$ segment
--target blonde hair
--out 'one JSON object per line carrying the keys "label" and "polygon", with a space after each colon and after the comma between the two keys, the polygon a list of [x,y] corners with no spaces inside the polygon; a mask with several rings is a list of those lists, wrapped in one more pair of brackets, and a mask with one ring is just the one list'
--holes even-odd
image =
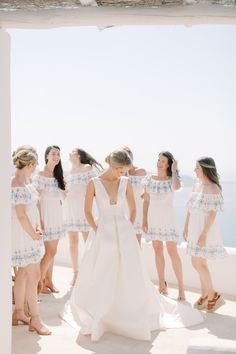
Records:
{"label": "blonde hair", "polygon": [[123,149],[121,150],[125,150],[129,155],[132,161],[133,161],[133,154],[131,150],[128,146],[125,146],[121,148]]}
{"label": "blonde hair", "polygon": [[36,149],[34,147],[30,145],[23,145],[19,147],[13,152],[12,156],[12,158],[14,154],[17,153],[22,150],[27,150],[32,152],[36,155],[38,156]]}
{"label": "blonde hair", "polygon": [[38,157],[35,149],[31,149],[23,148],[22,149],[18,148],[12,155],[13,161],[14,166],[18,169],[22,169],[27,166],[36,162]]}
{"label": "blonde hair", "polygon": [[116,150],[111,153],[106,157],[105,162],[109,164],[110,166],[119,167],[130,166],[132,165],[132,161],[130,156],[127,151],[123,150]]}

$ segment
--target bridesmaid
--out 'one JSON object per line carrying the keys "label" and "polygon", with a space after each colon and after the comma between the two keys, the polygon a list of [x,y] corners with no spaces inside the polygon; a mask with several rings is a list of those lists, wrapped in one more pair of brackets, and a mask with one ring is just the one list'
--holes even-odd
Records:
{"label": "bridesmaid", "polygon": [[180,240],[180,236],[175,217],[173,205],[174,191],[180,190],[181,184],[177,167],[177,162],[169,151],[164,151],[159,154],[157,164],[157,174],[147,177],[144,196],[143,221],[143,229],[152,243],[155,254],[155,259],[159,282],[159,292],[164,295],[168,295],[167,283],[165,279],[165,262],[163,248],[163,242],[166,243],[167,250],[171,259],[173,269],[177,278],[179,291],[178,300],[183,302],[185,299],[184,286],[183,281],[182,264],[177,249],[177,244]]}
{"label": "bridesmaid", "polygon": [[[36,149],[30,145],[23,145],[19,147],[18,147],[14,152],[12,156],[13,158],[14,154],[15,154],[22,150],[25,150],[30,151],[37,156],[37,160],[38,159],[38,155]],[[15,281],[15,277],[18,269],[16,268],[18,267],[13,267],[14,276],[13,274],[12,279],[12,281]],[[13,297],[13,304],[14,302],[14,295]],[[29,182],[31,183],[31,177]]]}
{"label": "bridesmaid", "polygon": [[199,276],[201,285],[201,296],[193,306],[198,309],[205,309],[209,312],[213,312],[224,304],[224,300],[220,294],[214,289],[210,272],[207,264],[207,260],[220,258],[226,254],[222,241],[220,229],[216,220],[217,212],[223,210],[223,199],[216,166],[214,160],[210,157],[204,157],[197,160],[195,170],[194,170],[199,181],[193,188],[192,194],[188,203],[188,210],[184,230],[184,236],[187,241],[187,253],[192,256],[192,264]]}
{"label": "bridesmaid", "polygon": [[141,246],[142,229],[143,207],[143,200],[144,188],[143,183],[144,179],[147,174],[146,170],[133,165],[133,154],[129,147],[123,147],[123,148],[129,155],[132,161],[132,165],[130,169],[128,170],[127,175],[132,185],[135,199],[136,209],[136,216],[134,224],[137,240]]}
{"label": "bridesmaid", "polygon": [[56,255],[58,243],[61,238],[65,236],[65,228],[63,224],[63,218],[62,201],[64,198],[65,184],[63,176],[63,172],[60,155],[60,149],[57,145],[48,146],[45,152],[45,166],[43,170],[39,172],[39,174],[35,176],[34,181],[36,187],[40,195],[40,200],[39,204],[43,237],[45,248],[45,253],[41,263],[41,280],[40,285],[42,293],[58,292],[58,289],[54,285],[52,279],[52,273],[54,257]]}
{"label": "bridesmaid", "polygon": [[[35,331],[41,335],[50,335],[51,333],[47,327],[45,327],[40,318],[37,301],[37,285],[40,278],[40,261],[43,255],[43,251],[42,234],[40,228],[40,222],[39,211],[37,207],[38,197],[38,193],[30,182],[32,174],[37,166],[38,161],[37,153],[32,151],[28,148],[23,147],[18,149],[13,154],[13,160],[16,170],[12,178],[11,185],[12,215],[12,265],[18,268],[15,279],[14,289],[15,309],[12,316],[12,325],[15,326],[21,323],[29,326],[29,331]],[[30,318],[24,312],[25,303],[25,299],[29,308]]]}
{"label": "bridesmaid", "polygon": [[69,155],[69,159],[71,163],[71,169],[65,178],[67,191],[64,206],[64,216],[66,229],[69,235],[70,249],[71,258],[73,270],[73,278],[71,284],[74,287],[78,273],[78,233],[81,232],[84,240],[86,242],[90,228],[84,213],[84,202],[87,185],[90,179],[96,175],[103,168],[89,153],[84,150],[76,147]]}

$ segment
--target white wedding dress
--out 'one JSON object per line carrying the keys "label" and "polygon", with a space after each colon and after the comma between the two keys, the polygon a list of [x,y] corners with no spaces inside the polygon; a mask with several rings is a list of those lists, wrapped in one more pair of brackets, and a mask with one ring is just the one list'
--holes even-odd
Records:
{"label": "white wedding dress", "polygon": [[136,238],[134,227],[125,215],[127,177],[120,177],[117,199],[117,204],[111,206],[109,196],[101,180],[97,177],[92,179],[95,186],[96,201],[99,214],[97,232],[88,239],[78,278],[71,296],[70,305],[74,320],[79,324],[82,334],[91,334],[91,341],[97,341],[106,331],[140,340],[151,340],[151,331],[169,328],[175,328],[195,325],[203,322],[203,317],[199,311],[168,298],[160,295],[149,279],[143,264],[141,256],[141,251]]}

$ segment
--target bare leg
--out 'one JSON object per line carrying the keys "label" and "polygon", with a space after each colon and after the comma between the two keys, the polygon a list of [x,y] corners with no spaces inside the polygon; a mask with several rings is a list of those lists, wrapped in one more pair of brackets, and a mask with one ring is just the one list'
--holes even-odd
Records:
{"label": "bare leg", "polygon": [[201,309],[205,307],[207,307],[206,308],[208,312],[212,312],[216,311],[219,307],[223,305],[225,302],[222,296],[214,290],[210,273],[208,267],[207,262],[205,259],[197,257],[192,257],[192,264],[199,274],[200,279],[202,288],[202,294],[206,294],[205,297],[206,297],[205,302],[207,298],[207,305],[199,303],[201,299],[198,300],[193,306]]}
{"label": "bare leg", "polygon": [[176,243],[172,242],[168,242],[166,243],[168,252],[171,259],[173,269],[175,273],[178,283],[178,287],[179,291],[178,300],[185,300],[184,286],[183,281],[183,275],[181,259],[180,258],[177,250],[177,246]]}
{"label": "bare leg", "polygon": [[47,271],[45,279],[45,287],[47,287],[51,292],[55,293],[59,293],[59,290],[55,287],[52,279],[53,275],[54,257]]}
{"label": "bare leg", "polygon": [[37,294],[37,286],[41,276],[39,263],[37,264],[32,264],[27,266],[26,269],[27,276],[26,289],[26,297],[30,312],[31,313],[36,314],[34,313],[38,313]]}
{"label": "bare leg", "polygon": [[29,318],[25,315],[24,310],[24,306],[26,294],[26,290],[27,274],[25,268],[19,266],[15,280],[13,291],[14,292],[15,308],[12,319],[12,323],[13,325],[17,325],[19,320],[26,324],[29,324]]}
{"label": "bare leg", "polygon": [[156,240],[151,242],[155,253],[155,261],[158,275],[159,283],[159,291],[163,292],[161,290],[166,288],[165,275],[164,273],[165,269],[165,263],[163,251],[163,242]]}
{"label": "bare leg", "polygon": [[74,286],[77,278],[78,272],[78,242],[79,244],[78,232],[68,232],[69,236],[70,252],[72,265],[73,271],[73,278],[71,282],[71,286]]}
{"label": "bare leg", "polygon": [[[47,288],[51,287],[53,292],[54,287],[52,281],[52,276],[53,264],[54,256],[56,255],[58,242],[60,241],[56,240],[52,240],[54,241],[50,241],[44,242],[45,246],[45,253],[42,259],[40,264],[41,272],[41,280],[45,281],[43,280],[46,278],[46,274],[48,270],[49,270],[47,282]],[[42,289],[45,290],[47,289]]]}
{"label": "bare leg", "polygon": [[195,269],[198,273],[200,281],[201,287],[201,297],[204,298],[207,296],[208,296],[207,288],[205,283],[204,278],[203,279],[199,272],[200,266],[200,262],[198,261],[202,258],[196,257],[192,257],[192,264]]}
{"label": "bare leg", "polygon": [[210,298],[212,298],[214,295],[215,291],[213,287],[212,282],[211,276],[208,268],[206,260],[202,258],[198,257],[192,257],[192,263],[194,267],[197,271],[199,275],[201,284],[201,288],[202,296],[206,296],[206,295]]}
{"label": "bare leg", "polygon": [[69,232],[69,236],[70,250],[71,259],[73,271],[76,272],[78,271],[78,232]]}
{"label": "bare leg", "polygon": [[31,264],[26,267],[27,277],[26,290],[26,294],[27,302],[29,306],[30,312],[32,316],[30,321],[30,325],[29,327],[30,331],[34,331],[34,330],[38,332],[38,334],[47,335],[52,333],[43,325],[39,315],[39,311],[37,301],[37,285],[39,281],[41,275],[40,271],[40,267],[39,263],[37,264]]}

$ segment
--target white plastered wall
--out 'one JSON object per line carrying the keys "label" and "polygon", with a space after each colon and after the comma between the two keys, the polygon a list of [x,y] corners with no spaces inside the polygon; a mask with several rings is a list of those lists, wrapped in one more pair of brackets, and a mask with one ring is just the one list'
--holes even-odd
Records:
{"label": "white plastered wall", "polygon": [[1,285],[0,308],[0,341],[1,353],[7,354],[11,354],[11,272],[11,262],[9,255],[11,254],[10,215],[11,211],[10,198],[10,172],[11,136],[10,97],[10,35],[4,30],[0,30],[0,224],[1,230],[0,237],[1,241],[0,254],[0,277]]}

